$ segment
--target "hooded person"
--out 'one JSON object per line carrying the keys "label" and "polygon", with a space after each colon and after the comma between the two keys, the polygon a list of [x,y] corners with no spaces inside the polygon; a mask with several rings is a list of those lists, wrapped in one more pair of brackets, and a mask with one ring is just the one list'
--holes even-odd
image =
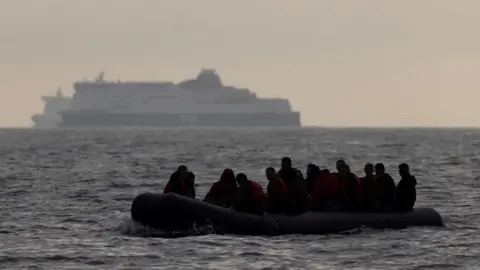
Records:
{"label": "hooded person", "polygon": [[206,195],[204,200],[205,202],[228,208],[232,206],[236,196],[238,188],[234,172],[231,168],[226,168],[222,173],[219,181],[215,182],[212,186],[210,190]]}
{"label": "hooded person", "polygon": [[169,181],[168,182],[164,189],[163,193],[175,193],[183,196],[187,196],[191,197],[191,189],[187,183],[189,175],[188,172],[188,168],[184,165],[180,165],[176,171],[170,175]]}
{"label": "hooded person", "polygon": [[312,195],[312,202],[309,210],[324,212],[339,212],[341,209],[341,202],[346,199],[346,194],[344,190],[341,186],[335,175],[331,173],[328,169],[320,170],[319,177],[315,181],[313,187],[314,191]]}
{"label": "hooded person", "polygon": [[235,202],[234,203],[233,208],[238,211],[247,213],[252,214],[263,215],[265,207],[265,197],[262,186],[256,182],[248,179],[244,173],[240,173],[236,175],[236,180],[239,186]]}

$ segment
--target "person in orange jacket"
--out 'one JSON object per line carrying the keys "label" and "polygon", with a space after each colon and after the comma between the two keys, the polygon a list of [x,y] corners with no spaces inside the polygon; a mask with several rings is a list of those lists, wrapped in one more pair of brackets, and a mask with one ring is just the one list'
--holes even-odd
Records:
{"label": "person in orange jacket", "polygon": [[204,201],[208,203],[214,204],[220,206],[226,207],[228,208],[232,206],[236,196],[238,188],[233,169],[228,168],[223,171],[219,181],[215,182],[212,186],[210,190],[205,197]]}
{"label": "person in orange jacket", "polygon": [[254,181],[248,179],[244,173],[240,173],[236,175],[236,180],[239,186],[236,199],[232,208],[238,211],[252,214],[263,215],[265,207],[265,197],[263,189],[261,185]]}
{"label": "person in orange jacket", "polygon": [[266,168],[266,176],[268,180],[267,191],[268,197],[267,212],[272,213],[285,213],[286,211],[288,200],[288,189],[287,185],[284,180],[278,177],[276,172],[273,167]]}

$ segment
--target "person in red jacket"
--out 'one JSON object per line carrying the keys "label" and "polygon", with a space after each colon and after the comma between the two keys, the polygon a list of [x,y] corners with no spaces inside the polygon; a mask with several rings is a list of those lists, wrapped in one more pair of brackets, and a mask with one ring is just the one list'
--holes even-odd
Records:
{"label": "person in red jacket", "polygon": [[263,215],[265,207],[265,197],[262,186],[256,182],[248,179],[244,173],[240,173],[236,175],[236,180],[239,186],[237,196],[233,208],[238,211],[252,214]]}
{"label": "person in red jacket", "polygon": [[228,168],[223,171],[219,181],[215,182],[212,186],[210,190],[205,197],[204,201],[208,203],[214,204],[220,206],[226,207],[228,208],[232,206],[236,196],[238,188],[233,169]]}
{"label": "person in red jacket", "polygon": [[268,180],[267,191],[268,197],[267,212],[272,213],[285,213],[286,211],[288,200],[288,189],[287,185],[284,180],[280,179],[277,175],[274,168],[270,167],[266,169],[266,176]]}
{"label": "person in red jacket", "polygon": [[321,170],[317,178],[313,183],[312,203],[310,206],[310,210],[316,211],[327,212],[339,212],[341,209],[341,203],[346,197],[346,193],[341,187],[339,182],[334,174],[331,174],[329,170],[325,169]]}
{"label": "person in red jacket", "polygon": [[185,196],[191,197],[192,195],[191,189],[194,187],[190,187],[190,183],[195,179],[191,179],[191,178],[193,174],[189,175],[188,168],[184,165],[182,165],[178,167],[177,171],[171,174],[168,182],[164,189],[163,193],[175,193],[180,195]]}

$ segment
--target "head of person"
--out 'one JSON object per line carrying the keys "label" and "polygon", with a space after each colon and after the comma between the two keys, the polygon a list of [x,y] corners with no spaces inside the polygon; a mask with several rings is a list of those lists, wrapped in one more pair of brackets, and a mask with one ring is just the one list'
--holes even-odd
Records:
{"label": "head of person", "polygon": [[336,164],[336,168],[338,173],[341,173],[341,170],[346,168],[343,167],[347,164],[346,163],[343,159],[339,159],[341,160],[337,160]]}
{"label": "head of person", "polygon": [[307,165],[307,177],[313,176],[312,175],[312,174],[315,169],[315,165],[314,165],[310,163],[310,164]]}
{"label": "head of person", "polygon": [[177,170],[178,173],[180,177],[185,178],[187,177],[188,169],[185,165],[180,165]]}
{"label": "head of person", "polygon": [[320,167],[316,165],[313,164],[313,165],[310,170],[311,170],[309,175],[308,168],[307,169],[307,179],[310,176],[315,178],[319,176],[321,172]]}
{"label": "head of person", "polygon": [[266,177],[268,180],[272,180],[276,178],[276,172],[274,168],[272,167],[268,167],[266,170]]}
{"label": "head of person", "polygon": [[239,186],[244,186],[249,184],[249,182],[247,177],[244,173],[240,173],[236,175],[236,180]]}
{"label": "head of person", "polygon": [[372,176],[374,172],[374,168],[373,164],[369,163],[367,163],[364,168],[365,175],[368,176]]}
{"label": "head of person", "polygon": [[306,171],[307,177],[307,178],[310,177],[314,176],[318,171],[317,169],[318,167],[316,165],[312,164],[308,164],[307,169],[307,173]]}
{"label": "head of person", "polygon": [[348,174],[349,170],[349,168],[347,164],[344,163],[340,163],[336,166],[338,174],[342,176],[344,176]]}
{"label": "head of person", "polygon": [[226,168],[222,173],[221,178],[220,176],[220,181],[226,183],[226,182],[235,183],[235,175],[233,170],[229,168]]}
{"label": "head of person", "polygon": [[322,169],[321,172],[325,174],[330,174],[330,173],[329,169]]}
{"label": "head of person", "polygon": [[288,169],[292,168],[292,162],[290,158],[288,157],[283,157],[281,161],[281,168],[284,169]]}
{"label": "head of person", "polygon": [[406,177],[410,175],[410,172],[408,164],[404,163],[403,163],[399,165],[399,173],[402,178]]}
{"label": "head of person", "polygon": [[383,163],[377,163],[375,166],[375,174],[380,177],[384,175],[385,173],[385,167]]}

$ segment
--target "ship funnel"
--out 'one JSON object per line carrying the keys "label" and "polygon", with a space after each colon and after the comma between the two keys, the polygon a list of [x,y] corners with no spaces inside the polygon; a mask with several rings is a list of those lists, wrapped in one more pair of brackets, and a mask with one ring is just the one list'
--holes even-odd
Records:
{"label": "ship funnel", "polygon": [[214,87],[221,87],[224,85],[223,84],[220,77],[216,72],[214,69],[210,69],[202,68],[201,71],[197,77],[196,80],[200,85]]}

